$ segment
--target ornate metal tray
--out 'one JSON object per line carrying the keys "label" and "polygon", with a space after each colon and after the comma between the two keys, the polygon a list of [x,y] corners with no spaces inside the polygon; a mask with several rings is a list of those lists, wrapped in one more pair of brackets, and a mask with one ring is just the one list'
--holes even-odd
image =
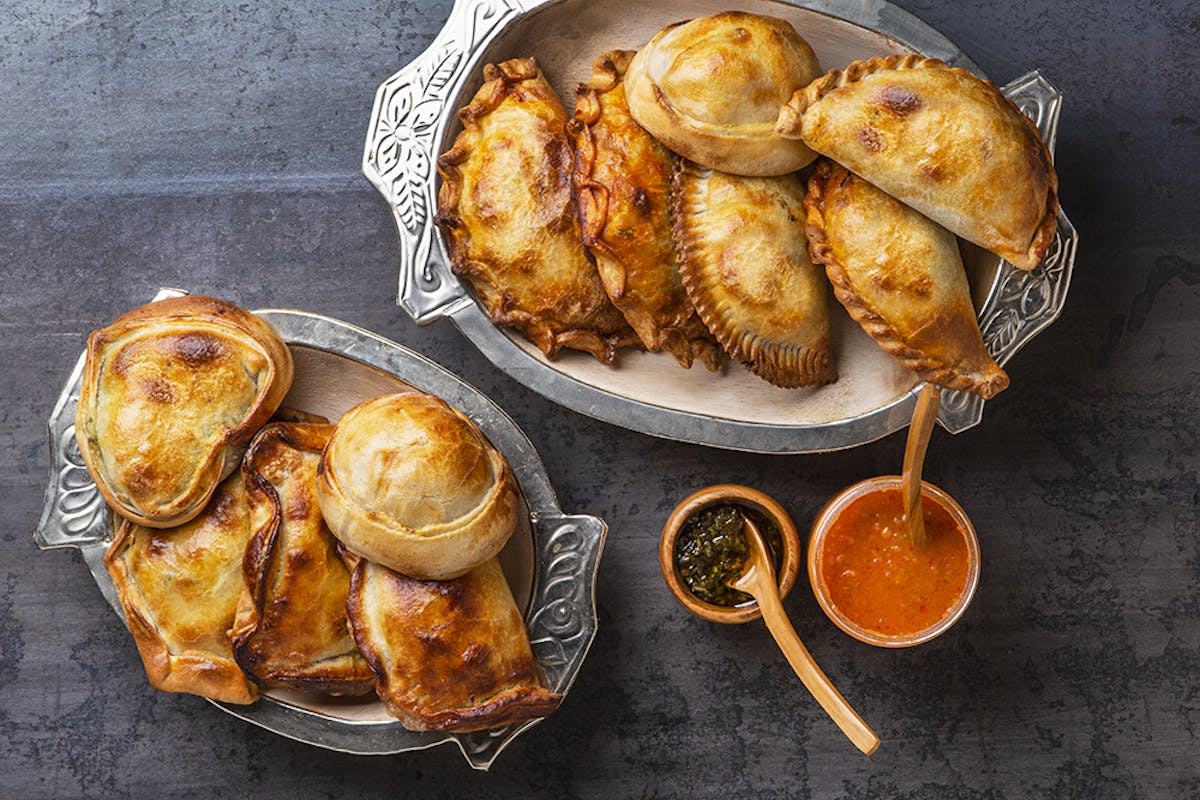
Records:
{"label": "ornate metal tray", "polygon": [[[457,0],[446,24],[429,49],[379,86],[367,134],[362,170],[390,206],[400,243],[399,305],[420,325],[448,317],[493,363],[523,384],[568,408],[624,427],[665,438],[756,452],[812,452],[844,448],[872,441],[908,424],[919,382],[885,354],[832,302],[834,346],[842,378],[831,386],[800,390],[776,389],[734,365],[716,376],[699,367],[682,371],[667,354],[623,353],[619,368],[607,368],[584,354],[568,353],[551,362],[517,335],[493,327],[471,294],[451,272],[444,240],[432,223],[437,191],[436,156],[448,149],[460,127],[455,113],[479,86],[484,63],[534,54],[561,97],[570,98],[575,84],[590,77],[593,57],[615,47],[637,48],[665,24],[724,10],[728,0],[665,0],[651,4],[574,0]],[[737,7],[789,19],[812,46],[826,69],[854,60],[893,52],[920,52],[982,75],[981,70],[944,36],[908,13],[882,0],[746,0]],[[1042,265],[1028,274],[970,245],[963,252],[986,343],[1001,365],[1058,316],[1065,302],[1076,246],[1076,231],[1061,210],[1057,237]],[[1062,94],[1035,70],[1001,88],[1035,123],[1052,151]],[[980,422],[983,402],[971,394],[943,391],[939,421],[955,434]]]}
{"label": "ornate metal tray", "polygon": [[[393,342],[347,323],[302,311],[273,309],[256,312],[274,326],[291,348],[296,362],[296,381],[283,403],[333,419],[361,400],[409,386],[437,395],[469,416],[507,458],[516,475],[528,512],[528,524],[520,527],[499,557],[519,607],[523,608],[537,666],[547,687],[566,695],[594,638],[597,626],[594,581],[607,530],[599,517],[563,514],[538,454],[517,425],[489,398],[437,364]],[[329,749],[358,754],[391,754],[454,741],[473,768],[487,769],[503,748],[533,722],[466,735],[408,731],[386,714],[380,702],[329,698],[271,689],[250,707],[216,703],[224,711],[287,737]],[[75,547],[81,553],[103,595],[118,614],[123,614],[114,586],[101,561],[113,534],[107,509],[81,460],[73,432],[84,358],[80,357],[49,418],[50,474],[42,515],[34,538],[40,549]],[[181,293],[166,289],[154,299]]]}

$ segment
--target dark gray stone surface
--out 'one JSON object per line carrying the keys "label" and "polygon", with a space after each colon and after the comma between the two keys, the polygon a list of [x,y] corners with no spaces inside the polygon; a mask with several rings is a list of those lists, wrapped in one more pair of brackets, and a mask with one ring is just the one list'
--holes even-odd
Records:
{"label": "dark gray stone surface", "polygon": [[[555,407],[498,372],[447,324],[419,330],[394,308],[395,239],[383,205],[356,170],[374,86],[429,42],[450,10],[448,2],[222,3],[39,0],[4,4],[0,23],[0,606],[0,797],[514,797],[1123,798],[1200,796],[1200,525],[1200,223],[1200,6],[1184,0],[1068,3],[899,2],[948,35],[1000,83],[1038,65],[1067,94],[1057,148],[1063,200],[1082,236],[1065,316],[1010,363],[1013,387],[988,406],[983,425],[957,438],[936,432],[926,473],[968,508],[981,534],[985,566],[979,592],[966,618],[947,636],[913,651],[889,652],[854,643],[828,624],[802,585],[785,605],[817,659],[885,741],[873,759],[859,756],[811,701],[760,627],[719,628],[688,616],[667,594],[654,559],[659,527],[673,503],[696,486],[724,480],[752,484],[777,496],[803,527],[832,492],[863,477],[897,469],[901,435],[846,453],[789,458],[734,454],[646,438]],[[601,631],[572,693],[556,715],[515,742],[489,774],[474,774],[449,746],[395,757],[357,758],[290,742],[236,720],[197,698],[158,693],[147,686],[133,644],[75,554],[37,551],[31,541],[46,477],[44,421],[88,331],[145,300],[161,284],[216,294],[249,306],[290,305],[346,319],[416,348],[478,385],[508,410],[540,449],[565,509],[601,514],[612,528],[598,584]]]}

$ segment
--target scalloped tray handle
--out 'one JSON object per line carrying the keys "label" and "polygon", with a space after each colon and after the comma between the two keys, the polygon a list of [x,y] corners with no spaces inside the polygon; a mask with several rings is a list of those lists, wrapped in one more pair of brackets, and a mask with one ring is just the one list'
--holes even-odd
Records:
{"label": "scalloped tray handle", "polygon": [[[1040,265],[1028,273],[1002,262],[1000,278],[980,316],[980,328],[989,351],[1001,367],[1024,345],[1056,319],[1062,312],[1070,282],[1078,236],[1074,227],[1060,207],[1055,238]],[[1012,100],[1034,123],[1052,155],[1056,142],[1057,125],[1063,94],[1036,69],[1001,87],[1001,92]],[[958,433],[976,425],[981,420],[984,400],[965,392],[943,390],[939,423],[951,433]]]}
{"label": "scalloped tray handle", "polygon": [[433,216],[436,209],[433,174],[445,123],[440,112],[459,91],[471,53],[521,10],[512,0],[456,0],[448,20],[432,44],[420,55],[381,84],[375,98],[362,161],[362,172],[389,204],[400,241],[400,278],[397,304],[419,324],[427,324],[445,316],[470,299],[434,242]]}

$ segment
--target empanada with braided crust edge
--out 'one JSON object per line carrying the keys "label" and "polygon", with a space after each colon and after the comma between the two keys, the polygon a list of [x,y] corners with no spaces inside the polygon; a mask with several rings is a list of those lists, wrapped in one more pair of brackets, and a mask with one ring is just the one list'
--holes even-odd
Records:
{"label": "empanada with braided crust edge", "polygon": [[981,336],[957,242],[952,233],[838,165],[821,159],[811,176],[805,201],[810,249],[813,260],[824,265],[835,294],[850,315],[883,349],[924,380],[949,389],[971,391],[987,400],[1008,386],[1009,378],[989,355]]}
{"label": "empanada with braided crust edge", "polygon": [[522,58],[484,67],[485,83],[459,114],[463,127],[452,148],[436,161],[442,180],[435,222],[445,231],[454,273],[469,281],[494,324],[515,328],[552,359],[564,347],[587,351],[605,363],[614,363],[618,347],[639,342],[634,332],[608,298],[594,264],[582,244],[570,188],[572,150],[565,133],[567,114],[533,58]]}
{"label": "empanada with braided crust edge", "polygon": [[572,187],[575,193],[583,241],[595,259],[606,292],[650,351],[667,350],[686,369],[698,358],[709,370],[717,370],[722,350],[696,314],[679,275],[671,239],[670,190],[674,156],[634,121],[627,106],[622,78],[635,52],[614,50],[595,59],[591,82],[577,86],[575,115],[566,127],[575,147]]}
{"label": "empanada with braided crust edge", "polygon": [[682,160],[673,177],[673,234],[683,281],[699,314],[730,356],[773,385],[789,388],[835,381],[837,376],[831,353],[826,285],[808,253],[804,227],[804,185],[796,174],[764,178],[734,176]]}
{"label": "empanada with braided crust edge", "polygon": [[782,135],[800,140],[961,237],[1028,271],[1036,267],[1053,241],[1057,223],[1057,178],[1049,152],[1031,121],[991,83],[937,60],[914,55],[895,55],[850,63],[844,70],[830,72],[796,93],[781,111],[777,127]]}

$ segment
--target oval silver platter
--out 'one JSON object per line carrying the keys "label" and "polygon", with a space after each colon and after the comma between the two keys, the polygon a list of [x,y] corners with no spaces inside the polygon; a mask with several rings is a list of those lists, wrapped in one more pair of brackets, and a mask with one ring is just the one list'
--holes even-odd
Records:
{"label": "oval silver platter", "polygon": [[[401,245],[398,304],[420,325],[448,317],[479,350],[508,375],[550,399],[576,411],[630,429],[670,439],[754,452],[798,453],[834,450],[869,442],[906,426],[920,382],[884,353],[830,300],[835,353],[841,378],[833,385],[789,391],[768,385],[734,363],[715,375],[698,366],[684,371],[665,353],[622,352],[618,368],[606,367],[588,355],[568,352],[551,362],[518,335],[494,327],[472,295],[452,273],[444,240],[433,223],[438,185],[435,162],[460,130],[456,113],[480,86],[483,64],[520,56],[535,56],[562,99],[573,97],[574,85],[590,78],[594,56],[615,48],[637,49],[665,24],[734,8],[788,19],[811,44],[825,68],[839,68],[856,59],[891,53],[919,52],[986,76],[951,41],[910,14],[882,0],[742,0],[665,0],[650,4],[587,0],[457,0],[447,22],[428,49],[378,87],[361,168],[389,205]],[[970,245],[963,250],[985,341],[1000,365],[1059,316],[1065,302],[1077,241],[1074,228],[1060,209],[1057,237],[1040,267],[1026,273]],[[1034,122],[1052,151],[1062,94],[1035,70],[1001,87]],[[983,402],[971,394],[943,391],[939,421],[949,432],[958,433],[980,422]]]}
{"label": "oval silver platter", "polygon": [[[485,395],[436,363],[395,343],[345,322],[297,310],[271,309],[254,312],[270,322],[288,344],[296,361],[296,379],[283,404],[335,419],[362,399],[411,387],[437,395],[470,417],[513,466],[529,515],[499,557],[527,625],[535,660],[546,687],[565,695],[572,684],[596,633],[595,576],[608,528],[600,517],[563,514],[537,451],[511,418]],[[388,715],[379,701],[330,698],[270,689],[249,707],[213,702],[228,713],[289,738],[352,754],[391,754],[454,742],[474,768],[487,769],[505,746],[537,721],[468,734],[409,731]],[[41,518],[34,539],[41,549],[77,547],[108,603],[123,617],[116,590],[101,560],[113,535],[108,510],[82,462],[73,432],[84,358],[80,357],[49,418],[50,476]],[[155,299],[181,294],[178,290],[163,290]]]}

